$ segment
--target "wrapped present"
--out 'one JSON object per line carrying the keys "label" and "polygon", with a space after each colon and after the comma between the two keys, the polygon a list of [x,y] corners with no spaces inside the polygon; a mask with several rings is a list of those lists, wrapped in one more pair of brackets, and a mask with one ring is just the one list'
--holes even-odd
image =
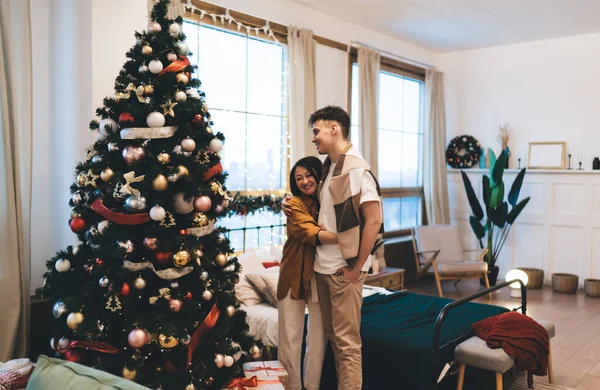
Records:
{"label": "wrapped present", "polygon": [[255,375],[250,377],[244,377],[236,378],[226,385],[224,389],[231,390],[285,390],[285,389],[278,376],[263,376],[259,377]]}
{"label": "wrapped present", "polygon": [[255,375],[259,377],[259,378],[267,376],[267,377],[276,376],[276,377],[288,375],[287,371],[281,362],[277,361],[260,361],[256,362],[249,362],[244,364],[243,367],[244,373],[247,377],[251,377]]}

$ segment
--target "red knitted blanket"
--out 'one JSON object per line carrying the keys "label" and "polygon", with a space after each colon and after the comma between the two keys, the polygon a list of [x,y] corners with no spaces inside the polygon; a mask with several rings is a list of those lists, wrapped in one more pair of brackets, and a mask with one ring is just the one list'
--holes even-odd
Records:
{"label": "red knitted blanket", "polygon": [[476,335],[485,341],[490,349],[502,348],[507,354],[515,359],[515,364],[518,370],[527,371],[528,377],[528,387],[533,389],[533,375],[546,376],[548,368],[549,338],[547,330],[533,319],[517,312],[508,312],[482,320],[471,325]]}

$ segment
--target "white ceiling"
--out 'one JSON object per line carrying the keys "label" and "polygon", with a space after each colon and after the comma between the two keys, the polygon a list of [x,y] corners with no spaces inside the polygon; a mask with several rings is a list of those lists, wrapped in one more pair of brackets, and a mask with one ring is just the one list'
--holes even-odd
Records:
{"label": "white ceiling", "polygon": [[435,52],[450,52],[499,45],[600,32],[600,0],[292,0],[332,17],[371,29],[417,45]]}

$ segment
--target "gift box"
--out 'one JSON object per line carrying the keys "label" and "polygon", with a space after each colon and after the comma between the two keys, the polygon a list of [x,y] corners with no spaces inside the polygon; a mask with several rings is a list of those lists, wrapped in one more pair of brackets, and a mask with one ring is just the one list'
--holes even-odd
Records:
{"label": "gift box", "polygon": [[244,364],[243,367],[244,373],[246,377],[251,377],[255,375],[260,378],[265,376],[270,377],[276,377],[287,376],[288,374],[282,363],[278,361],[260,361],[256,362],[249,362]]}
{"label": "gift box", "polygon": [[281,381],[279,380],[283,377],[277,376],[261,376],[260,378],[256,375],[249,377],[245,377],[237,378],[231,381],[223,390],[286,390]]}

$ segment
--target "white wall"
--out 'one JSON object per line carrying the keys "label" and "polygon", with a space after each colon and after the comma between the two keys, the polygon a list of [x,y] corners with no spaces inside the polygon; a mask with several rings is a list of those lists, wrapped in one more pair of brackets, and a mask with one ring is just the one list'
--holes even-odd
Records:
{"label": "white wall", "polygon": [[440,55],[438,65],[445,75],[445,89],[448,139],[461,134],[469,134],[477,138],[484,147],[494,147],[497,152],[501,148],[496,138],[498,125],[507,122],[515,128],[509,145],[513,151],[510,167],[516,167],[518,154],[525,158],[528,142],[540,141],[566,141],[575,161],[579,153],[584,154],[584,167],[590,169],[593,156],[600,156],[599,108],[600,72],[600,34],[582,36],[445,54]]}

